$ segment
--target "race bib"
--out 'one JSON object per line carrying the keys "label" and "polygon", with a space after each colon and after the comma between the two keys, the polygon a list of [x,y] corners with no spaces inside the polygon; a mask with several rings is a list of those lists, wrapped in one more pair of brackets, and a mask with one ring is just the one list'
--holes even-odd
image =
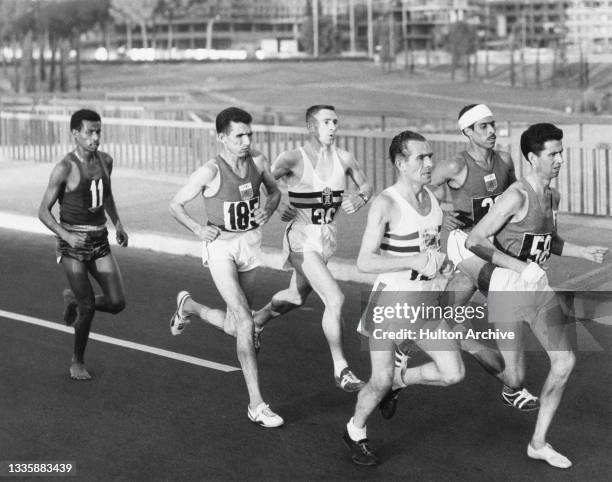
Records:
{"label": "race bib", "polygon": [[328,224],[332,223],[337,210],[337,209],[342,199],[342,191],[336,194],[336,201],[334,201],[334,193],[331,188],[327,187],[321,191],[320,203],[319,207],[312,209],[311,218],[312,223],[317,225]]}
{"label": "race bib", "polygon": [[478,223],[489,211],[499,194],[494,195],[477,198],[472,198],[472,209],[474,221],[474,224]]}
{"label": "race bib", "polygon": [[90,186],[90,196],[91,200],[88,209],[91,212],[95,212],[99,210],[103,206],[104,192],[104,186],[102,178],[96,180],[92,179]]}
{"label": "race bib", "polygon": [[519,258],[524,261],[530,260],[540,265],[544,264],[549,258],[552,239],[552,234],[548,233],[542,234],[524,233]]}
{"label": "race bib", "polygon": [[246,200],[232,202],[228,201],[224,201],[224,226],[225,230],[235,232],[247,231],[255,228],[259,225],[253,220],[254,212],[259,206],[259,195]]}

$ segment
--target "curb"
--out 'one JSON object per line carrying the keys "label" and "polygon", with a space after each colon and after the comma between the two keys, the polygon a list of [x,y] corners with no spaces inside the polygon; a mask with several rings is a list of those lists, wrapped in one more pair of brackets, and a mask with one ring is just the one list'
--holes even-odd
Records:
{"label": "curb", "polygon": [[[153,232],[138,231],[129,233],[129,248],[143,249],[168,254],[189,256],[201,259],[202,243],[199,241],[159,234]],[[43,225],[38,218],[10,212],[0,211],[0,227],[10,229],[37,234],[53,236],[54,234]],[[334,258],[328,264],[330,271],[337,280],[368,284],[372,285],[377,275],[361,273],[357,270],[355,260],[343,258]],[[282,270],[283,256],[282,250],[263,246],[261,259],[263,267],[276,270]],[[109,241],[111,245],[115,245],[114,229],[109,228]]]}

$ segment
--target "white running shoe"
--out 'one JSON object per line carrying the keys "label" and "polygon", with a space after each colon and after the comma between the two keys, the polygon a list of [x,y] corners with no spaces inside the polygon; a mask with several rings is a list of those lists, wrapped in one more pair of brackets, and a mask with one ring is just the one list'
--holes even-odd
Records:
{"label": "white running shoe", "polygon": [[185,316],[182,311],[184,303],[187,299],[191,297],[190,293],[186,291],[180,291],[177,296],[177,309],[173,315],[170,321],[170,328],[172,335],[176,336],[182,333],[187,323],[190,323],[188,316]]}
{"label": "white running shoe", "polygon": [[566,457],[558,452],[548,443],[542,447],[538,449],[532,447],[531,443],[529,443],[527,449],[527,454],[530,459],[542,460],[554,467],[565,469],[572,467],[572,462]]}
{"label": "white running shoe", "polygon": [[273,428],[282,426],[284,423],[284,419],[270,409],[268,404],[263,402],[258,405],[254,411],[251,411],[250,407],[248,407],[248,412],[247,412],[249,420],[263,427],[268,428]]}

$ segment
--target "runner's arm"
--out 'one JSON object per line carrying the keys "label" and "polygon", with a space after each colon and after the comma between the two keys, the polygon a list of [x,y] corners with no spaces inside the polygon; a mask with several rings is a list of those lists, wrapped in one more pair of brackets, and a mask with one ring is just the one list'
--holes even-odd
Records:
{"label": "runner's arm", "polygon": [[[465,166],[463,159],[459,157],[453,158],[455,159],[438,161],[434,162],[434,168],[432,172],[432,178],[430,184],[432,191],[440,203],[444,201],[446,192],[445,185],[452,181],[457,180]],[[465,223],[458,219],[459,213],[450,208],[443,208],[444,214],[443,225],[444,229],[451,231],[455,229],[464,227]]]}
{"label": "runner's arm", "polygon": [[347,151],[339,150],[338,152],[346,173],[358,187],[358,193],[344,198],[342,204],[342,208],[349,214],[354,213],[366,205],[369,200],[373,191],[372,187],[366,177],[365,173],[353,155]]}
{"label": "runner's arm", "polygon": [[285,181],[285,177],[293,174],[295,168],[300,158],[298,151],[285,151],[278,156],[271,169],[273,178],[278,182],[279,191],[281,195],[279,201],[280,202],[279,211],[282,222],[289,222],[295,217],[297,212],[295,208],[290,205],[288,198],[288,189]]}
{"label": "runner's arm", "polygon": [[170,203],[169,210],[172,215],[177,221],[195,234],[201,239],[208,242],[214,240],[221,231],[215,226],[204,226],[197,221],[189,214],[185,208],[186,204],[194,199],[203,192],[206,187],[214,178],[218,169],[211,161],[194,172],[190,177],[186,185],[179,190]]}
{"label": "runner's arm", "polygon": [[515,215],[519,212],[527,201],[524,194],[519,190],[510,188],[497,198],[496,202],[482,220],[475,225],[471,231],[464,245],[481,258],[503,268],[511,269],[520,273],[530,264],[520,260],[504,253],[495,247],[493,243],[489,238],[494,235]]}
{"label": "runner's arm", "polygon": [[116,237],[118,245],[125,247],[128,245],[128,235],[124,229],[118,214],[112,190],[111,181],[111,176],[113,165],[113,158],[107,155],[101,155],[101,161],[105,164],[108,175],[108,182],[109,188],[104,196],[104,208],[116,229]]}
{"label": "runner's arm", "polygon": [[281,198],[281,193],[275,179],[270,171],[269,161],[267,159],[262,153],[254,157],[254,161],[262,176],[262,181],[266,190],[266,205],[262,208],[258,208],[254,213],[254,220],[260,225],[265,224],[277,208]]}
{"label": "runner's arm", "polygon": [[387,224],[390,220],[390,214],[393,209],[393,203],[382,194],[374,200],[368,214],[367,224],[363,236],[361,246],[357,260],[357,266],[360,271],[368,273],[380,273],[402,271],[412,269],[419,270],[424,268],[428,262],[427,254],[423,253],[413,256],[396,257],[382,256],[379,249],[385,230]]}
{"label": "runner's arm", "polygon": [[71,169],[70,163],[65,161],[60,161],[52,170],[49,181],[39,208],[38,215],[41,222],[55,234],[67,242],[73,247],[82,246],[85,240],[85,234],[81,233],[72,233],[63,228],[58,222],[52,213],[52,209],[65,189]]}
{"label": "runner's arm", "polygon": [[600,264],[602,264],[609,249],[606,247],[594,245],[592,246],[586,246],[570,243],[565,241],[556,233],[554,233],[551,245],[551,252],[560,256],[582,258]]}

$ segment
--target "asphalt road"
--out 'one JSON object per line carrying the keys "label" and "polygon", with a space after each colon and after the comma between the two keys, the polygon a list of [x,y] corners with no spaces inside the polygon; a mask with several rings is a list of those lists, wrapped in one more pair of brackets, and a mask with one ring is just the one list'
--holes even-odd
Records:
{"label": "asphalt road", "polygon": [[[466,359],[467,375],[462,383],[449,388],[413,387],[403,393],[396,417],[389,423],[374,413],[368,431],[384,462],[377,468],[354,467],[341,440],[342,429],[353,410],[355,395],[343,393],[333,385],[331,361],[320,326],[322,303],[312,298],[305,307],[269,325],[259,360],[264,398],[287,420],[283,429],[263,429],[250,423],[246,416],[247,397],[240,371],[227,373],[91,339],[86,360],[94,378],[91,382],[74,382],[67,377],[73,337],[66,333],[0,316],[2,331],[0,338],[0,461],[76,461],[77,477],[83,480],[177,480],[400,479],[437,480],[610,480],[612,443],[610,389],[612,357],[609,349],[579,353],[577,366],[549,437],[552,444],[575,462],[570,471],[561,471],[526,458],[525,451],[536,415],[518,413],[501,405],[498,384],[470,359]],[[186,289],[217,308],[223,306],[209,276],[196,259],[141,250],[114,248],[124,276],[128,300],[127,310],[116,316],[96,314],[93,332],[237,367],[234,340],[206,325],[191,325],[180,337],[172,337],[167,328],[177,290]],[[54,264],[54,238],[0,229],[0,310],[59,323],[62,310],[61,292],[66,284],[61,268]],[[362,284],[340,283],[348,299],[344,310],[346,355],[360,376],[369,375],[369,359],[353,329],[358,321]],[[261,270],[255,306],[260,307],[275,291],[286,286],[290,274]],[[528,352],[527,387],[538,393],[549,365],[544,353]],[[600,326],[594,331],[604,347],[610,347],[610,330]]]}

